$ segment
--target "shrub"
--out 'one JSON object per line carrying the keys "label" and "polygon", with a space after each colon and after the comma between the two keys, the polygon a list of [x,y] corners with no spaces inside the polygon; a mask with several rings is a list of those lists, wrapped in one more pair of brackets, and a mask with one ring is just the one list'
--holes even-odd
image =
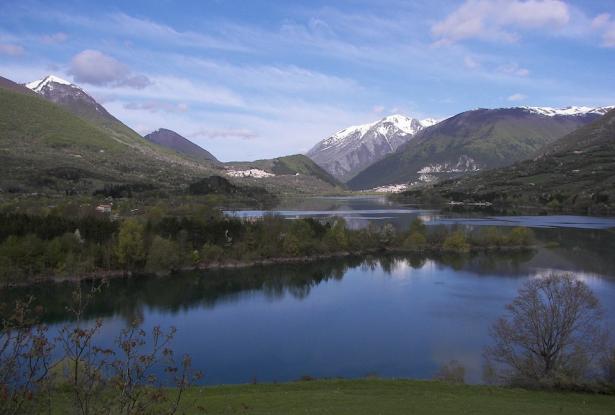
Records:
{"label": "shrub", "polygon": [[418,217],[411,222],[409,229],[409,233],[411,234],[415,233],[423,235],[427,234],[426,233],[426,226],[423,221],[423,220]]}
{"label": "shrub", "polygon": [[523,227],[516,227],[512,229],[512,230],[509,236],[509,244],[513,246],[528,246],[532,245],[534,241],[534,237],[533,232],[531,229]]}
{"label": "shrub", "polygon": [[209,262],[213,262],[220,261],[224,254],[224,250],[219,246],[207,243],[202,246],[201,252],[201,257],[204,261]]}
{"label": "shrub", "polygon": [[437,380],[446,382],[451,383],[465,383],[465,374],[466,370],[465,367],[455,360],[453,360],[448,363],[442,366],[439,370],[434,377]]}
{"label": "shrub", "polygon": [[414,251],[422,251],[426,249],[427,245],[427,241],[426,237],[422,234],[417,232],[413,232],[406,238],[402,246],[406,249]]}
{"label": "shrub", "polygon": [[467,240],[465,235],[462,231],[458,230],[449,235],[444,241],[442,247],[446,251],[459,252],[464,253],[470,251],[470,246]]}
{"label": "shrub", "polygon": [[144,226],[136,220],[130,219],[123,222],[120,228],[116,249],[116,253],[119,263],[129,268],[135,268],[142,264],[146,258],[146,255],[144,243]]}
{"label": "shrub", "polygon": [[181,257],[177,243],[159,236],[155,236],[151,244],[147,258],[146,266],[146,270],[151,272],[175,270],[181,267]]}

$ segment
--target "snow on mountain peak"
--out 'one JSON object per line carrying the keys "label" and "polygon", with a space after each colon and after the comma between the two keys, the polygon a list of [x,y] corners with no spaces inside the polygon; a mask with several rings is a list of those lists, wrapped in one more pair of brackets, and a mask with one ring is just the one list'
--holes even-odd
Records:
{"label": "snow on mountain peak", "polygon": [[30,89],[38,93],[46,86],[52,83],[56,83],[66,85],[73,85],[70,82],[56,76],[52,75],[45,76],[45,78],[27,83],[25,86]]}
{"label": "snow on mountain peak", "polygon": [[440,120],[432,118],[427,118],[419,121],[421,125],[425,128],[432,126],[440,122]]}
{"label": "snow on mountain peak", "polygon": [[538,107],[522,106],[521,108],[527,111],[538,114],[546,116],[570,116],[592,114],[598,114],[602,115],[615,107],[615,106],[597,107],[597,108],[582,106],[570,106],[562,108],[544,107]]}
{"label": "snow on mountain peak", "polygon": [[431,119],[419,120],[398,114],[394,114],[385,117],[375,122],[349,127],[339,131],[318,143],[306,153],[309,157],[326,170],[341,179],[346,179],[372,162],[381,158],[393,152],[424,128],[433,125],[436,121]]}

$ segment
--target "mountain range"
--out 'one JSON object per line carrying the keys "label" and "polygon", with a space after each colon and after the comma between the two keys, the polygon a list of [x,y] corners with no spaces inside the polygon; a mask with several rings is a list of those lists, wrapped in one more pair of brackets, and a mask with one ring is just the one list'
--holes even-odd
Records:
{"label": "mountain range", "polygon": [[419,120],[401,115],[392,115],[375,122],[346,128],[319,142],[305,154],[338,179],[344,182],[349,180],[362,170],[385,156],[394,152],[401,146],[409,141],[420,131],[427,127],[434,125],[438,121],[431,119]]}
{"label": "mountain range", "polygon": [[541,150],[536,158],[516,163],[510,166],[442,182],[433,186],[406,192],[404,196],[423,201],[438,198],[448,201],[488,202],[510,206],[540,205],[558,209],[563,208],[591,213],[610,210],[615,206],[615,108],[591,123],[551,143]]}
{"label": "mountain range", "polygon": [[601,117],[609,108],[595,108],[574,107],[558,110],[550,108],[530,107],[517,107],[494,109],[478,109],[464,112],[444,120],[429,128],[423,129],[405,144],[399,147],[397,151],[370,165],[346,183],[350,189],[368,189],[386,185],[399,184],[414,184],[438,181],[468,173],[510,165],[518,161],[533,157],[542,148],[569,133]]}
{"label": "mountain range", "polygon": [[[351,189],[369,189],[389,185],[417,185],[441,195],[491,199],[498,198],[492,190],[504,194],[518,194],[508,188],[507,176],[516,177],[517,183],[526,171],[542,175],[543,180],[532,180],[524,192],[531,194],[531,189],[542,189],[545,194],[550,193],[540,183],[572,189],[563,180],[583,178],[594,194],[611,196],[607,190],[596,187],[595,178],[610,183],[612,150],[612,129],[613,107],[570,107],[559,109],[547,107],[521,107],[471,110],[440,121],[430,119],[420,120],[394,114],[372,123],[346,128],[319,142],[306,155],[295,155],[255,161],[220,162],[209,152],[173,131],[161,128],[143,137],[116,118],[80,87],[57,77],[48,77],[22,85],[0,77],[0,193],[49,192],[88,193],[111,186],[126,186],[144,189],[180,189],[201,178],[215,175],[224,176],[240,185],[258,186],[279,194],[340,192],[345,186]],[[567,200],[569,192],[561,191],[555,200]],[[585,167],[593,160],[597,161],[596,168]]]}
{"label": "mountain range", "polygon": [[[200,178],[214,175],[225,176],[239,184],[255,180],[242,174],[233,174],[233,166],[221,163],[210,153],[171,130],[160,129],[144,138],[112,115],[100,104],[80,87],[60,78],[51,76],[22,85],[0,76],[0,193],[42,192],[47,193],[90,193],[104,188],[141,189],[166,189],[175,192]],[[306,191],[329,192],[340,184],[304,155],[290,157],[256,162],[268,169],[254,185],[287,192],[302,192]]]}

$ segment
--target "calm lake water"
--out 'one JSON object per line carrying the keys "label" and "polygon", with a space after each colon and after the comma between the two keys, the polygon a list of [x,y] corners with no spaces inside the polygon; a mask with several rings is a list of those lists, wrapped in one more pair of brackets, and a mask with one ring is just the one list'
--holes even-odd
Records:
{"label": "calm lake water", "polygon": [[[144,277],[113,281],[92,306],[87,318],[103,317],[106,323],[100,341],[111,345],[111,338],[128,322],[139,319],[147,330],[155,325],[175,326],[179,329],[173,345],[177,352],[192,354],[194,366],[204,371],[206,384],[287,381],[307,375],[317,377],[360,377],[368,375],[387,377],[431,378],[441,365],[456,359],[466,367],[469,382],[480,382],[482,373],[481,351],[489,342],[488,329],[525,280],[556,271],[568,271],[587,282],[599,297],[606,311],[609,326],[615,331],[615,219],[576,216],[498,217],[418,210],[390,203],[381,198],[324,198],[306,200],[277,212],[287,217],[342,215],[355,227],[365,226],[370,221],[391,222],[402,228],[418,215],[430,224],[474,226],[532,226],[542,246],[534,252],[463,256],[392,256],[327,260],[313,263],[187,273],[166,278]],[[26,291],[45,301],[45,318],[54,333],[67,319],[64,308],[72,287],[67,284],[47,284],[3,292],[3,296],[22,296]],[[259,216],[263,211],[228,212],[240,216]]]}

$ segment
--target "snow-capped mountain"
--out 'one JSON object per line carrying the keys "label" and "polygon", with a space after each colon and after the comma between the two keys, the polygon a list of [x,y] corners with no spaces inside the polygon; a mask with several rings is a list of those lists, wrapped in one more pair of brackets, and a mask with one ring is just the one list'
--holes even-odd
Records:
{"label": "snow-capped mountain", "polygon": [[83,118],[91,120],[101,120],[105,121],[120,122],[108,113],[106,109],[82,89],[68,81],[53,75],[49,75],[42,79],[26,83],[25,86],[48,100],[64,107],[73,113]]}
{"label": "snow-capped mountain", "polygon": [[571,106],[563,108],[540,107],[521,106],[523,107],[517,107],[533,113],[548,116],[574,116],[576,115],[581,116],[591,114],[603,115],[615,108],[615,106],[596,107],[576,106]]}
{"label": "snow-capped mountain", "polygon": [[346,128],[319,142],[306,153],[311,159],[337,178],[343,181],[347,181],[366,167],[379,160],[388,154],[395,152],[401,145],[407,142],[418,132],[437,123],[435,119],[418,120],[401,115],[392,115],[375,122]]}

